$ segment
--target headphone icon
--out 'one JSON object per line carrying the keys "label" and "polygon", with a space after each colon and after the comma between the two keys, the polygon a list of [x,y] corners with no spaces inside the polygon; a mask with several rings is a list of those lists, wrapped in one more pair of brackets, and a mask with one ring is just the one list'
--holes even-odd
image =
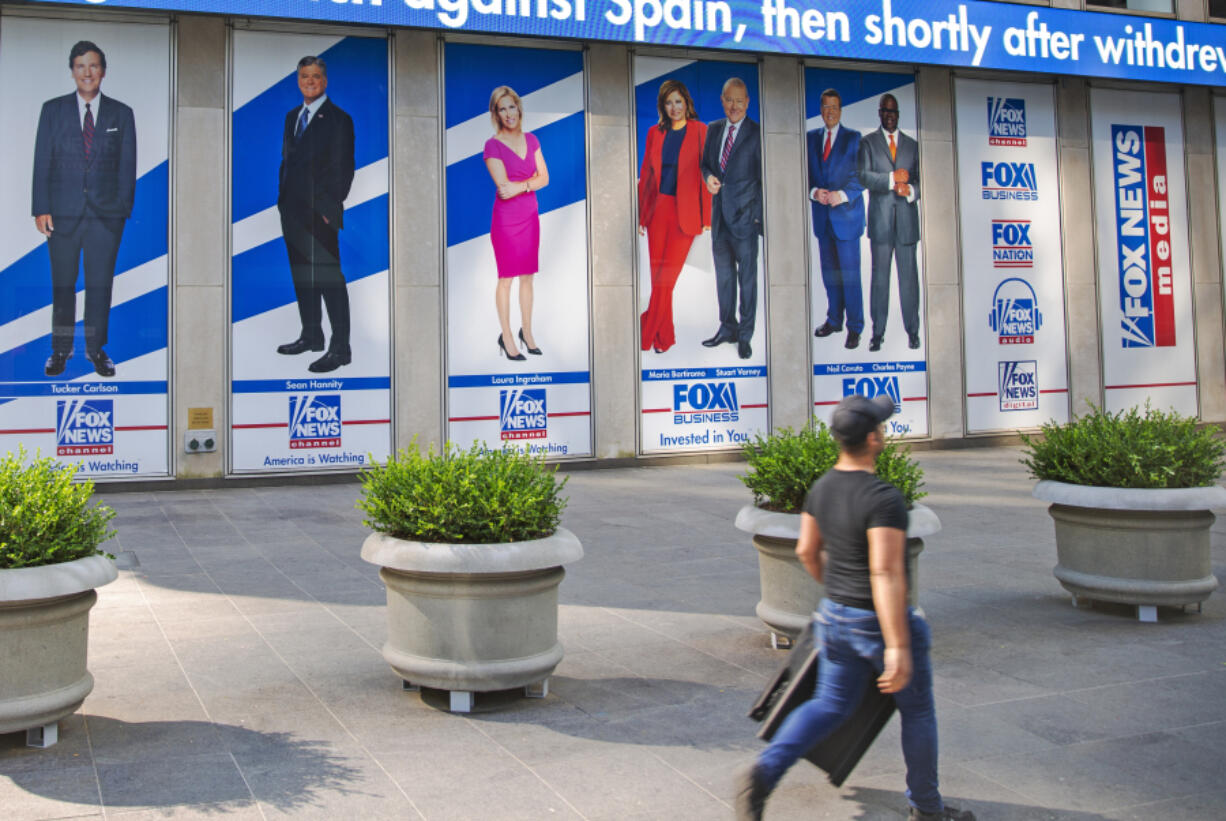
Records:
{"label": "headphone icon", "polygon": [[[1018,299],[1029,296],[1031,307],[1031,311],[1035,331],[1039,330],[1042,325],[1042,315],[1037,306],[1038,301],[1034,290],[1027,281],[1018,277],[1009,277],[999,283],[993,294],[992,309],[989,313],[989,323],[992,330],[997,333],[1004,324],[1004,318]],[[1013,296],[1001,296],[1001,292],[1009,283],[1017,283],[1020,287],[1007,289],[1019,291]]]}

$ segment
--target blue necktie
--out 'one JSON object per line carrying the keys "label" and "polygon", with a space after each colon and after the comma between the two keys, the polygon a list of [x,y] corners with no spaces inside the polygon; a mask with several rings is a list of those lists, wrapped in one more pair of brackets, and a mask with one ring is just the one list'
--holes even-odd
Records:
{"label": "blue necktie", "polygon": [[307,125],[308,119],[308,110],[305,105],[298,120],[294,135],[294,139],[299,141]]}

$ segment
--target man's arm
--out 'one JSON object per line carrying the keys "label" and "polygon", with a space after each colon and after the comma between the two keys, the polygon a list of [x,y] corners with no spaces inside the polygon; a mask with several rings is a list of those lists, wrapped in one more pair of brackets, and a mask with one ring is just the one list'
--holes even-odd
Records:
{"label": "man's arm", "polygon": [[[708,126],[700,161],[700,169],[704,182],[710,187],[713,181],[715,185],[719,185],[718,153],[719,149],[718,145],[713,145],[713,141],[717,144],[722,137],[723,128],[714,128],[714,123]],[[721,120],[715,122],[720,123],[725,122]]]}
{"label": "man's arm", "polygon": [[872,192],[881,193],[886,193],[893,190],[892,171],[874,171],[870,137],[864,137],[860,142],[857,152],[857,172],[858,178],[863,187]]}
{"label": "man's arm", "polygon": [[126,218],[130,217],[135,198],[136,176],[137,138],[134,117],[131,107],[123,106],[122,139],[117,176],[117,200]]}
{"label": "man's arm", "polygon": [[51,101],[47,101],[42,108],[36,132],[32,187],[32,215],[35,219],[36,228],[47,237],[53,230],[51,214],[51,168],[53,160],[53,138],[52,115],[50,111]]}
{"label": "man's arm", "polygon": [[891,527],[873,527],[866,531],[868,541],[870,581],[873,601],[885,644],[884,670],[878,681],[879,690],[886,693],[895,693],[905,688],[911,677],[912,662],[908,624],[907,593],[905,567],[905,534],[903,530]]}
{"label": "man's arm", "polygon": [[[843,196],[838,204],[850,203],[858,199],[864,191],[864,187],[858,176],[856,166],[848,162],[846,174],[836,184],[832,184],[832,193],[839,193]],[[849,152],[854,156],[858,155],[861,138],[857,132],[847,131],[851,144]]]}
{"label": "man's arm", "polygon": [[795,551],[798,558],[809,573],[819,583],[823,583],[824,573],[824,561],[825,555],[819,526],[815,517],[808,513],[801,512],[800,532]]}
{"label": "man's arm", "polygon": [[354,147],[354,130],[352,118],[346,113],[337,108],[333,126],[334,134],[327,147],[328,153],[323,190],[328,191],[328,199],[324,204],[321,215],[327,223],[337,225],[341,223],[345,201],[350,191],[355,172]]}

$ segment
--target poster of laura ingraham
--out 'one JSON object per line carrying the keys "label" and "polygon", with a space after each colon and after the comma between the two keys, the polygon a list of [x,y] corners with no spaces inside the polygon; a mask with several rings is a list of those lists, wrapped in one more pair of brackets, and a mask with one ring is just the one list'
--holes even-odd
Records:
{"label": "poster of laura ingraham", "polygon": [[921,174],[913,75],[838,70],[812,67],[805,69],[806,158],[810,237],[810,266],[814,403],[817,415],[824,420],[842,398],[855,392],[870,397],[887,394],[895,403],[895,414],[886,425],[893,436],[926,436],[928,429],[924,294],[920,228]]}
{"label": "poster of laura ingraham", "polygon": [[0,107],[6,118],[0,137],[0,221],[0,451],[18,449],[79,464],[81,475],[99,479],[165,475],[169,472],[167,397],[170,41],[168,25],[50,20],[5,16],[0,35]]}
{"label": "poster of laura ingraham", "polygon": [[490,448],[514,447],[555,459],[592,454],[586,172],[583,54],[579,51],[448,43],[445,48],[446,282],[447,397],[448,439],[465,448],[477,441]]}
{"label": "poster of laura ingraham", "polygon": [[388,50],[386,38],[234,31],[233,42],[231,331],[232,335],[231,465],[233,472],[353,470],[390,453]]}
{"label": "poster of laura ingraham", "polygon": [[644,454],[733,449],[769,427],[763,239],[762,133],[759,123],[758,64],[636,56],[634,62],[637,190],[641,445]]}

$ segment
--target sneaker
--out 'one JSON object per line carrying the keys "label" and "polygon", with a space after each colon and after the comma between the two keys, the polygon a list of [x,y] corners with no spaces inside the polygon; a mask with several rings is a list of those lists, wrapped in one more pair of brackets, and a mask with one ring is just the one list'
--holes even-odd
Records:
{"label": "sneaker", "polygon": [[910,808],[909,821],[975,821],[975,816],[970,810],[960,810],[947,804],[942,811],[935,813],[926,813],[913,806]]}
{"label": "sneaker", "polygon": [[764,806],[770,791],[763,782],[756,764],[748,766],[737,776],[737,793],[735,799],[735,809],[737,821],[760,821],[763,816]]}

